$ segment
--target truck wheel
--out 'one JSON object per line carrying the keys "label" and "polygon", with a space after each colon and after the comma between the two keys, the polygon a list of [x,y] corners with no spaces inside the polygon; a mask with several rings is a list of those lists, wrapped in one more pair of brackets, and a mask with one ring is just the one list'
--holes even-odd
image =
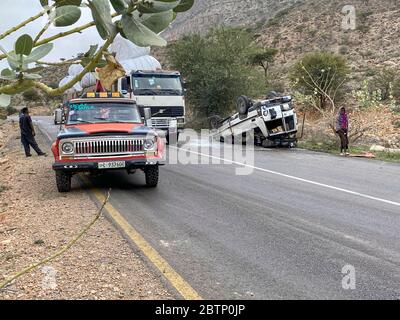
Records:
{"label": "truck wheel", "polygon": [[58,191],[63,193],[65,192],[69,192],[71,189],[71,181],[72,175],[64,172],[62,171],[56,171],[56,182],[58,190]]}
{"label": "truck wheel", "polygon": [[241,115],[247,115],[248,111],[248,110],[251,106],[251,100],[246,96],[241,96],[237,98],[237,102],[236,104],[238,113]]}
{"label": "truck wheel", "polygon": [[152,166],[144,169],[146,182],[146,186],[154,188],[155,187],[158,185],[159,175],[159,167],[157,166]]}

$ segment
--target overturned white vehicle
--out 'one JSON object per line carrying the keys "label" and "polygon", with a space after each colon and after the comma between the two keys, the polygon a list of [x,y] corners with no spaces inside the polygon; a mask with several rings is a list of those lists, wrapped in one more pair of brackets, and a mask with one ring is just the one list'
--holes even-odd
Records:
{"label": "overturned white vehicle", "polygon": [[237,100],[237,113],[225,119],[217,117],[212,117],[211,122],[212,128],[216,130],[214,136],[219,137],[221,141],[241,136],[243,137],[249,132],[253,132],[255,144],[265,147],[296,147],[297,143],[298,121],[291,96],[279,96],[274,92],[270,92],[266,100],[254,101],[245,96],[240,96]]}

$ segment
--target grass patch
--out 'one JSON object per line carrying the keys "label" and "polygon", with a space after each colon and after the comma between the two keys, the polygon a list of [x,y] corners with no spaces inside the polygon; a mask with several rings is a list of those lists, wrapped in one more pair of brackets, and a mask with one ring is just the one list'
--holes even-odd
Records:
{"label": "grass patch", "polygon": [[[298,146],[300,148],[315,151],[328,153],[337,155],[341,154],[338,146],[331,144],[322,143],[318,143],[310,141],[299,141]],[[377,157],[371,160],[376,160],[400,163],[400,153],[378,152],[374,151],[373,154]],[[348,151],[352,154],[359,154],[363,152],[369,151],[370,147],[368,146],[351,146]]]}

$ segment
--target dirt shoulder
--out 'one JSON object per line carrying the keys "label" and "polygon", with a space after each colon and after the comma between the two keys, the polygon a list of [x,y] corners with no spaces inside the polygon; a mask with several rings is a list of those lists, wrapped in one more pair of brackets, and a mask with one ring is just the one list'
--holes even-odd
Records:
{"label": "dirt shoulder", "polygon": [[[53,254],[80,232],[95,216],[98,209],[83,190],[76,189],[67,195],[58,193],[56,189],[53,172],[51,168],[52,157],[43,136],[38,133],[37,140],[42,149],[50,154],[47,158],[34,156],[30,158],[25,158],[19,138],[18,125],[9,123],[0,124],[0,220],[0,283],[25,267]],[[0,299],[172,299],[172,296],[159,276],[150,270],[140,256],[134,253],[128,243],[105,217],[101,217],[91,229],[68,251],[62,256],[44,266],[22,276],[0,293]]]}

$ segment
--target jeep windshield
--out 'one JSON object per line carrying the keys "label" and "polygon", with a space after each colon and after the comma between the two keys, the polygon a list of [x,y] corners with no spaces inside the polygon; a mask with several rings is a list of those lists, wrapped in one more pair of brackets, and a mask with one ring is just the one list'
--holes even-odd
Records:
{"label": "jeep windshield", "polygon": [[181,81],[180,76],[168,75],[150,75],[142,74],[136,75],[136,73],[133,77],[133,90],[135,95],[174,95],[179,96],[183,93]]}
{"label": "jeep windshield", "polygon": [[141,118],[138,110],[136,104],[122,103],[94,102],[83,102],[81,103],[71,103],[69,106],[69,110],[67,120],[68,125],[87,123],[91,124],[96,123],[142,123]]}

